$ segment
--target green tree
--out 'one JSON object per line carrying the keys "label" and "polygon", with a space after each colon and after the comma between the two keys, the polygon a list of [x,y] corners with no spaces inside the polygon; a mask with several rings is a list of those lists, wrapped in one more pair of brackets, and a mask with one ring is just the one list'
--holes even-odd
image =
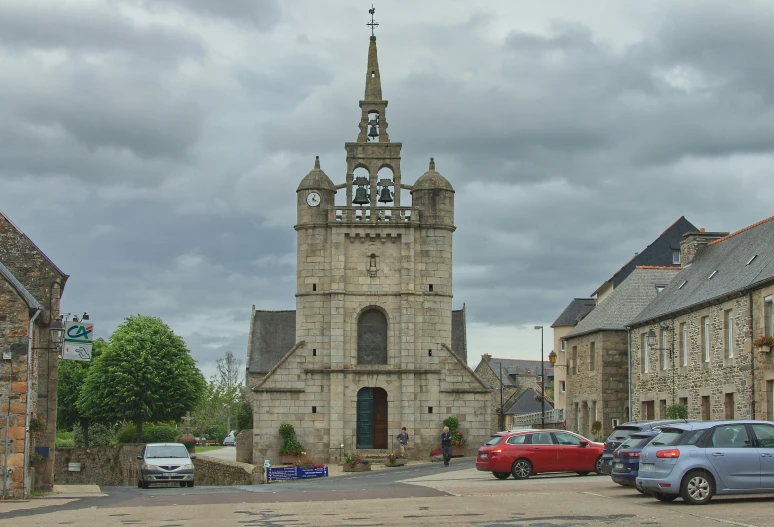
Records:
{"label": "green tree", "polygon": [[[242,367],[242,361],[235,358],[231,351],[227,351],[225,357],[216,361],[220,384],[224,386],[229,393],[233,393],[234,388],[241,389],[245,373]],[[231,433],[232,419],[236,413],[239,401],[239,394],[237,391],[237,395],[229,406],[226,416],[226,427],[227,433]]]}
{"label": "green tree", "polygon": [[127,317],[111,336],[106,349],[90,368],[77,403],[79,411],[89,419],[108,422],[129,421],[135,424],[137,431],[137,441],[142,442],[142,426],[144,422],[178,420],[190,409],[196,407],[206,383],[183,340],[158,318],[138,315]]}
{"label": "green tree", "polygon": [[679,404],[673,404],[666,409],[666,413],[665,417],[668,419],[688,419],[688,409],[686,406]]}
{"label": "green tree", "polygon": [[83,385],[91,365],[103,352],[107,345],[105,339],[99,338],[93,342],[92,353],[92,362],[85,362],[70,360],[63,360],[59,362],[57,392],[57,429],[72,430],[77,424],[81,427],[84,446],[89,447],[89,427],[93,422],[79,411],[77,403]]}
{"label": "green tree", "polygon": [[240,386],[234,386],[230,387],[214,378],[211,378],[204,389],[202,397],[192,413],[194,429],[199,431],[197,437],[205,437],[205,430],[216,424],[224,424],[230,417],[239,402],[240,394]]}

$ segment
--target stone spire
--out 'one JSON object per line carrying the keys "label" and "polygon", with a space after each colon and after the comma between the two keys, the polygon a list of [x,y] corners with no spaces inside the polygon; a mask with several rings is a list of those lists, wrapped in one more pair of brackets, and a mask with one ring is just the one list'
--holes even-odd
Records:
{"label": "stone spire", "polygon": [[367,101],[382,101],[382,94],[377,54],[376,37],[372,35],[370,39],[368,58],[366,82],[364,100]]}

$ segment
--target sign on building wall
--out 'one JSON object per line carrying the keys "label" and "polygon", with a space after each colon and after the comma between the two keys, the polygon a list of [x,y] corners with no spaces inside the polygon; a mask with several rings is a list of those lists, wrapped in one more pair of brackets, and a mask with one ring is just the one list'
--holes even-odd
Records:
{"label": "sign on building wall", "polygon": [[93,324],[77,322],[67,322],[65,326],[65,331],[62,358],[67,360],[86,361],[90,361],[92,352],[92,345],[94,330]]}

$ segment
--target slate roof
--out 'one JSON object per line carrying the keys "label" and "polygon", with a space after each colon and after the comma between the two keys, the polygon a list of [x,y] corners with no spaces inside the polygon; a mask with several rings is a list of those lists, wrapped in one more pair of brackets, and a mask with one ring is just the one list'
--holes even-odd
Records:
{"label": "slate roof", "polygon": [[615,289],[639,266],[673,266],[672,249],[680,249],[680,243],[685,233],[700,230],[682,216],[641,252],[632,258],[591,295],[595,294],[608,282],[612,281]]}
{"label": "slate roof", "polygon": [[[534,399],[541,393],[539,389],[531,388],[526,389],[504,414],[510,415],[517,415],[541,412],[543,406],[540,401]],[[554,408],[553,403],[549,397],[546,397],[544,407],[546,411],[550,410]]]}
{"label": "slate roof", "polygon": [[551,327],[564,326],[575,326],[596,307],[596,301],[592,298],[575,298],[565,309],[551,326]]}
{"label": "slate roof", "polygon": [[13,226],[20,235],[25,238],[28,242],[49,264],[54,270],[62,276],[64,280],[61,286],[60,295],[64,290],[65,285],[69,275],[65,274],[24,232],[6,215],[0,210],[0,214],[9,224]]}
{"label": "slate roof", "polygon": [[[535,360],[512,359],[496,358],[491,358],[486,361],[496,377],[500,378],[500,364],[502,364],[502,376],[501,381],[504,386],[509,386],[513,387],[518,386],[518,381],[517,376],[522,375],[541,375],[541,360]],[[546,378],[551,378],[554,374],[554,365],[548,361],[544,361]]]}
{"label": "slate roof", "polygon": [[[636,325],[685,311],[693,310],[704,304],[715,302],[727,296],[740,294],[748,290],[761,287],[765,284],[774,282],[774,216],[710,243],[693,263],[683,269],[659,295],[632,320],[631,324]],[[710,280],[708,276],[717,271]],[[747,263],[754,256],[753,261]],[[685,285],[679,287],[684,281]]]}
{"label": "slate roof", "polygon": [[18,280],[10,271],[9,269],[0,262],[0,276],[7,280],[25,302],[29,309],[43,309],[41,305]]}
{"label": "slate roof", "polygon": [[[255,310],[251,321],[250,334],[248,345],[248,372],[253,373],[268,373],[296,344],[296,310],[274,311]],[[467,352],[465,308],[452,311],[452,325],[451,346],[453,350],[463,361],[467,363]]]}
{"label": "slate roof", "polygon": [[624,330],[631,322],[657,295],[656,285],[667,285],[680,272],[679,268],[663,267],[638,267],[602,302],[573,329],[563,337],[565,339],[598,331],[611,330]]}

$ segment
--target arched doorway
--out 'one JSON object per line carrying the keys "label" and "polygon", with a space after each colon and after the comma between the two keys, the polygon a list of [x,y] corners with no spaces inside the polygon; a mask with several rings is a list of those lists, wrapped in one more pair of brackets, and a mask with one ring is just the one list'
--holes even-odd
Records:
{"label": "arched doorway", "polygon": [[387,392],[381,388],[368,388],[359,389],[357,396],[357,448],[366,449],[386,449],[388,444],[387,431],[388,413]]}

